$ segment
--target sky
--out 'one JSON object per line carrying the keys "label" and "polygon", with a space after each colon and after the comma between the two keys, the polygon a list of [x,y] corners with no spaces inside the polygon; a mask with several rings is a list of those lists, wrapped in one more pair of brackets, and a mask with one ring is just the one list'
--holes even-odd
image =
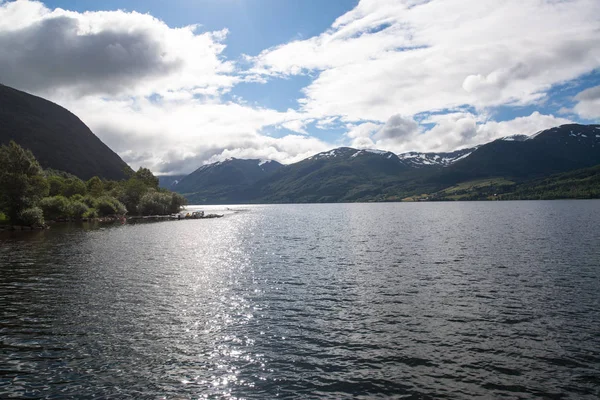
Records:
{"label": "sky", "polygon": [[68,108],[90,127],[95,134],[134,168],[145,166],[158,175],[188,174],[202,165],[232,157],[270,159],[290,164],[322,151],[341,146],[378,149],[401,153],[410,151],[439,152],[469,147],[514,134],[528,134],[566,123],[599,123],[600,111],[600,0],[192,0],[14,1],[0,0],[0,83],[41,96]]}

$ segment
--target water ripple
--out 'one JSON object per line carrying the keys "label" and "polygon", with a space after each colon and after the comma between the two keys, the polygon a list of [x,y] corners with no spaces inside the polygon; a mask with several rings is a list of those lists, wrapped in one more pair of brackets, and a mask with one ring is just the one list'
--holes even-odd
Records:
{"label": "water ripple", "polygon": [[596,201],[538,202],[245,206],[219,220],[198,220],[119,226],[55,226],[51,231],[0,235],[0,398],[299,398],[384,398],[417,399],[511,398],[592,399],[600,397],[600,202]]}

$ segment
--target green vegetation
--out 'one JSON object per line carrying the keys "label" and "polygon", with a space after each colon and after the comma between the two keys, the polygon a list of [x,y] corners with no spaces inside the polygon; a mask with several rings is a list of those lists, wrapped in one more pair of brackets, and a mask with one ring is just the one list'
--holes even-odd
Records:
{"label": "green vegetation", "polygon": [[600,165],[594,167],[577,170],[551,176],[546,178],[533,180],[519,184],[509,193],[498,196],[503,200],[533,199],[538,200],[561,199],[583,199],[600,198]]}
{"label": "green vegetation", "polygon": [[[12,223],[24,223],[26,218],[28,223],[37,210],[29,210],[33,207],[36,207],[38,202],[49,193],[49,185],[39,164],[31,152],[22,148],[12,141],[7,145],[0,146],[0,208]],[[39,224],[43,224],[43,219],[34,222]]]}
{"label": "green vegetation", "polygon": [[158,187],[158,180],[147,168],[141,168],[126,180],[120,181],[103,180],[95,176],[85,182],[71,174],[54,170],[43,170],[31,152],[22,148],[12,140],[8,145],[0,146],[0,224],[5,223],[32,226],[42,225],[49,220],[64,220],[131,215],[164,215],[179,212],[186,201],[183,196]]}
{"label": "green vegetation", "polygon": [[420,200],[438,201],[459,200],[541,200],[564,199],[585,199],[600,198],[600,165],[594,167],[576,170],[565,173],[557,174],[542,178],[524,181],[518,183],[501,178],[486,179],[461,183],[430,195],[416,196],[407,200],[415,201]]}
{"label": "green vegetation", "polygon": [[491,178],[465,182],[455,185],[426,197],[424,200],[437,201],[481,200],[496,200],[498,195],[509,192],[514,188],[515,182],[502,178]]}

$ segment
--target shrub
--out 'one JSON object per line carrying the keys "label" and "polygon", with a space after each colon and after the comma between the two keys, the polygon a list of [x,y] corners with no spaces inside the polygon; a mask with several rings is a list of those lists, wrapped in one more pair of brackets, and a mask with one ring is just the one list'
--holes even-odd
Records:
{"label": "shrub", "polygon": [[101,196],[104,190],[104,185],[100,178],[96,176],[94,176],[86,182],[87,192],[91,195],[95,197],[97,197]]}
{"label": "shrub", "polygon": [[51,220],[55,220],[61,218],[66,218],[70,217],[71,213],[71,204],[68,199],[63,196],[55,196],[53,197],[46,197],[41,200],[39,204],[43,212],[45,218]]}
{"label": "shrub", "polygon": [[49,186],[49,196],[55,196],[60,195],[64,192],[65,186],[65,179],[59,176],[52,175],[47,178],[47,179]]}
{"label": "shrub", "polygon": [[40,226],[44,224],[44,217],[43,210],[39,207],[33,207],[22,210],[19,214],[20,223],[21,223],[27,226]]}
{"label": "shrub", "polygon": [[84,218],[92,219],[94,218],[98,218],[99,215],[97,210],[93,208],[89,208],[82,216]]}
{"label": "shrub", "polygon": [[138,211],[144,215],[162,215],[169,214],[172,200],[172,196],[170,194],[151,191],[143,195],[140,200],[138,207]]}
{"label": "shrub", "polygon": [[170,209],[169,208],[170,213],[177,213],[181,210],[183,206],[187,205],[187,199],[183,196],[180,194],[176,193],[172,193],[171,196],[172,196],[171,200]]}
{"label": "shrub", "polygon": [[0,145],[0,207],[6,214],[9,220],[17,222],[21,211],[36,206],[39,200],[47,195],[49,190],[49,186],[41,167],[33,155],[29,150],[25,150],[13,141],[6,145]]}
{"label": "shrub", "polygon": [[95,206],[99,216],[103,217],[113,215],[124,215],[127,211],[126,207],[120,202],[116,199],[112,197],[108,196],[102,196],[96,199]]}
{"label": "shrub", "polygon": [[84,196],[83,196],[80,194],[76,194],[72,196],[68,199],[72,202],[84,202]]}
{"label": "shrub", "polygon": [[84,203],[80,201],[74,201],[72,202],[71,203],[71,215],[75,218],[80,219],[89,211],[89,207]]}
{"label": "shrub", "polygon": [[63,195],[66,197],[71,197],[74,195],[79,194],[83,196],[87,193],[87,188],[84,182],[78,178],[74,177],[73,178],[69,178],[65,180],[65,185],[63,191]]}
{"label": "shrub", "polygon": [[86,195],[82,200],[88,207],[89,208],[93,208],[95,207],[96,199],[93,197],[89,195]]}
{"label": "shrub", "polygon": [[131,213],[135,214],[140,213],[139,206],[141,199],[146,193],[149,189],[143,181],[133,178],[129,179],[129,180],[122,183],[119,188],[113,189],[113,192]]}

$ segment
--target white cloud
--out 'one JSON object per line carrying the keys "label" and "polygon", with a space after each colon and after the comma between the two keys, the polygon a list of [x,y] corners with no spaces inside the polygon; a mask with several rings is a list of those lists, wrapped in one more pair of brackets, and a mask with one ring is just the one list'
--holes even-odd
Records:
{"label": "white cloud", "polygon": [[583,118],[595,120],[600,120],[600,86],[596,86],[587,89],[583,91],[576,95],[575,100],[577,100],[577,103],[574,108],[573,111]]}
{"label": "white cloud", "polygon": [[37,93],[59,95],[148,95],[186,89],[209,95],[214,95],[230,89],[239,79],[233,75],[234,64],[221,58],[227,31],[197,33],[197,27],[170,28],[163,22],[147,14],[119,11],[78,13],[59,9],[51,10],[35,0],[0,3],[0,82]]}
{"label": "white cloud", "polygon": [[383,125],[374,124],[369,122],[352,127],[346,135],[354,139],[352,143],[357,147],[375,148],[388,150],[400,153],[411,151],[431,152],[432,151],[441,152],[470,147],[489,142],[502,137],[518,134],[530,135],[541,130],[573,122],[569,120],[549,115],[545,115],[535,112],[528,116],[501,122],[483,120],[474,114],[458,112],[454,113],[434,115],[422,122],[428,124],[435,124],[430,130],[419,128],[415,121],[397,115],[392,117]]}
{"label": "white cloud", "polygon": [[63,105],[80,116],[105,143],[122,156],[134,168],[143,165],[158,173],[184,173],[192,171],[208,161],[234,157],[242,158],[243,154],[256,158],[271,159],[286,163],[297,161],[301,158],[332,147],[318,139],[303,135],[288,135],[278,139],[260,133],[262,129],[269,126],[277,127],[300,121],[301,115],[293,111],[281,112],[228,102],[224,103],[214,100],[188,99],[184,101],[177,99],[156,99],[140,98],[121,100],[107,100],[92,95],[82,98],[64,100]]}
{"label": "white cloud", "polygon": [[315,117],[343,116],[346,121],[374,120],[384,122],[393,114],[414,115],[425,111],[451,109],[464,105],[472,105],[478,109],[505,104],[528,104],[541,100],[551,85],[573,79],[600,66],[600,34],[597,17],[600,13],[600,3],[596,0],[545,1],[535,0],[434,0],[428,1],[362,0],[356,8],[337,19],[329,30],[317,37],[296,41],[266,50],[254,58],[254,72],[269,75],[294,75],[308,70],[319,72],[318,77],[304,91],[303,110]]}
{"label": "white cloud", "polygon": [[306,120],[300,119],[296,119],[298,120],[292,120],[282,123],[280,126],[287,129],[297,133],[308,135],[308,133],[305,128],[307,124],[311,123],[314,120],[310,119]]}

